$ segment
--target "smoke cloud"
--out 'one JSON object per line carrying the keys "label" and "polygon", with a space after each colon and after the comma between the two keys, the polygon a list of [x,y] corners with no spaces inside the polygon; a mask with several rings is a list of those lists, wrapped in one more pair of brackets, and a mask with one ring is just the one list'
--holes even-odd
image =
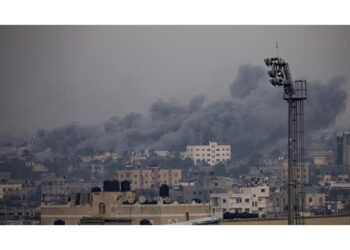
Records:
{"label": "smoke cloud", "polygon": [[[151,106],[147,115],[136,113],[131,113],[123,117],[114,117],[100,125],[92,126],[85,126],[74,123],[55,129],[38,131],[35,150],[39,152],[50,149],[52,153],[60,155],[78,153],[83,154],[108,151],[113,152],[133,151],[149,148],[167,150],[179,150],[184,151],[187,145],[205,143],[209,140],[214,140],[222,144],[230,144],[235,155],[239,158],[246,158],[256,153],[266,153],[275,150],[285,151],[285,146],[287,134],[287,104],[282,98],[283,89],[273,88],[268,82],[265,69],[259,66],[253,66],[248,64],[240,67],[236,78],[230,86],[231,96],[223,100],[207,103],[204,96],[195,96],[190,103],[186,105],[171,101],[157,100]],[[307,136],[324,129],[329,129],[335,125],[336,118],[346,110],[347,93],[344,89],[346,78],[335,78],[325,84],[318,82],[308,83],[308,99],[305,105],[305,121]]]}

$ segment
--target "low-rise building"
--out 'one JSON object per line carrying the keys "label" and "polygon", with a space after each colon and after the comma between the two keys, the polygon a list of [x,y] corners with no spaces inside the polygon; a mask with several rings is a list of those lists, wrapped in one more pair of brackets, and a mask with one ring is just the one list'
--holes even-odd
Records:
{"label": "low-rise building", "polygon": [[258,186],[256,187],[252,187],[240,188],[239,192],[215,193],[210,195],[211,199],[212,211],[214,217],[223,218],[223,214],[226,212],[235,213],[240,213],[244,212],[254,214],[258,214],[260,217],[268,213],[269,190],[269,186]]}
{"label": "low-rise building", "polygon": [[36,162],[32,161],[29,161],[25,162],[25,165],[28,167],[32,167],[34,173],[35,172],[47,172],[48,170],[43,164]]}
{"label": "low-rise building", "polygon": [[209,217],[209,203],[198,203],[194,202],[188,203],[166,202],[160,197],[158,201],[150,203],[146,202],[142,203],[138,200],[138,195],[134,192],[95,192],[87,194],[72,195],[71,201],[64,205],[41,205],[41,224],[45,225],[64,224],[68,225],[87,224],[107,224],[107,220],[113,224],[134,224],[132,225],[153,224],[157,225],[166,224],[170,224]]}
{"label": "low-rise building", "polygon": [[10,180],[11,174],[10,172],[4,172],[0,171],[0,184],[5,184]]}
{"label": "low-rise building", "polygon": [[[297,194],[296,206],[299,207],[297,211],[304,211],[304,213],[312,214],[318,211],[325,210],[326,206],[326,194],[321,192],[316,189],[312,187],[304,187],[302,194]],[[284,193],[274,193],[271,198],[273,204],[272,209],[270,212],[274,214],[287,214],[288,210],[288,198],[287,193],[283,192]]]}
{"label": "low-rise building", "polygon": [[[303,184],[308,184],[309,182],[309,171],[310,163],[306,162],[303,165],[299,164],[296,166],[295,175],[297,182]],[[282,164],[281,172],[282,178],[287,179],[288,173],[288,161],[284,161]]]}
{"label": "low-rise building", "polygon": [[100,183],[92,183],[82,182],[79,180],[74,180],[68,179],[61,177],[59,177],[53,174],[49,174],[42,177],[41,192],[41,202],[44,204],[65,204],[68,200],[71,194],[75,192],[88,192],[91,188],[95,186],[99,186]]}
{"label": "low-rise building", "polygon": [[0,184],[0,199],[2,199],[7,192],[11,192],[16,191],[18,192],[21,191],[22,187],[22,184]]}

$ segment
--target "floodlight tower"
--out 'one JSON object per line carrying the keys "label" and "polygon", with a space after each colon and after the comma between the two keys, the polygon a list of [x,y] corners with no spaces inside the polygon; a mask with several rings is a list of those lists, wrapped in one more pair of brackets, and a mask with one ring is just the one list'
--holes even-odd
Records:
{"label": "floodlight tower", "polygon": [[278,87],[283,86],[284,90],[283,98],[288,104],[288,225],[303,224],[303,186],[305,182],[304,177],[304,101],[307,97],[306,81],[293,81],[290,72],[288,63],[281,58],[277,57],[274,58],[269,58],[264,60],[266,65],[272,70],[268,70],[268,75],[271,77],[270,82],[273,86]]}

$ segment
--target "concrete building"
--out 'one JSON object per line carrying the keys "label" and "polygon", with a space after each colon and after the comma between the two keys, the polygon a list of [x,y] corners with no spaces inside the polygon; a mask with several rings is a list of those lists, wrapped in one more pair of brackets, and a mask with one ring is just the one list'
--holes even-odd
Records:
{"label": "concrete building", "polygon": [[[296,167],[295,176],[298,183],[304,184],[308,184],[309,182],[309,173],[310,163],[306,162],[302,165],[304,166],[299,165]],[[288,161],[283,161],[281,170],[281,174],[283,179],[287,180],[288,174]]]}
{"label": "concrete building", "polygon": [[116,170],[116,179],[120,182],[126,180],[131,182],[131,188],[132,190],[149,188],[154,187],[158,187],[163,184],[167,184],[167,185],[172,187],[179,186],[180,181],[182,176],[181,177],[182,171],[179,169],[160,169],[160,167],[150,167],[146,169],[126,170]]}
{"label": "concrete building", "polygon": [[[315,216],[308,216],[304,217],[304,225],[350,225],[350,215],[348,214],[344,214],[342,215],[337,215]],[[267,218],[260,219],[262,218],[245,219],[223,220],[219,221],[218,225],[288,225],[288,221],[287,217],[282,217],[280,218],[271,218],[265,219]]]}
{"label": "concrete building", "polygon": [[[324,210],[326,207],[326,194],[320,192],[312,187],[304,187],[304,194],[300,195],[298,195],[297,200],[297,204],[303,204],[303,209],[304,213],[312,214],[313,212]],[[272,209],[270,212],[274,214],[287,214],[288,208],[288,201],[287,194],[285,193],[276,193],[271,196],[272,204]]]}
{"label": "concrete building", "polygon": [[17,191],[17,192],[21,191],[22,187],[22,184],[0,184],[0,199],[2,199],[7,192]]}
{"label": "concrete building", "polygon": [[0,225],[36,225],[40,224],[40,208],[27,208],[5,207],[1,207],[0,210]]}
{"label": "concrete building", "polygon": [[82,182],[79,180],[74,180],[66,179],[62,177],[58,177],[54,174],[47,174],[42,176],[41,191],[41,202],[44,204],[65,204],[68,200],[71,194],[75,192],[88,192],[91,188],[95,186],[99,186],[99,182],[93,183]]}
{"label": "concrete building", "polygon": [[337,149],[336,160],[336,164],[347,165],[345,166],[350,166],[350,132],[346,132],[342,133],[338,133],[337,136],[336,141],[337,139]]}
{"label": "concrete building", "polygon": [[269,186],[256,186],[258,187],[240,188],[239,192],[215,193],[210,195],[211,199],[212,210],[213,216],[219,218],[223,218],[223,214],[226,212],[235,213],[240,213],[245,212],[262,216],[268,213],[269,190]]}
{"label": "concrete building", "polygon": [[187,146],[186,155],[191,158],[194,162],[195,166],[198,162],[203,161],[207,163],[211,166],[213,166],[221,162],[227,161],[231,160],[231,146],[229,145],[220,145],[219,146],[217,142],[211,142],[210,140],[209,145],[193,145]]}
{"label": "concrete building", "polygon": [[41,224],[45,225],[64,224],[68,225],[89,224],[130,224],[134,225],[151,224],[159,225],[166,224],[170,224],[209,217],[209,203],[195,203],[197,202],[185,203],[169,202],[165,203],[163,199],[159,198],[154,204],[139,203],[138,196],[135,192],[93,192],[95,193],[79,194],[72,195],[71,201],[67,204],[63,205],[41,205]]}
{"label": "concrete building", "polygon": [[110,158],[115,161],[121,157],[119,154],[115,153],[113,153],[107,152],[102,154],[90,156],[84,156],[80,157],[81,161],[85,163],[89,163],[93,161],[104,161]]}
{"label": "concrete building", "polygon": [[11,178],[11,173],[9,172],[4,172],[0,171],[0,184],[6,184]]}
{"label": "concrete building", "polygon": [[322,156],[316,156],[314,157],[313,158],[313,164],[316,165],[328,165],[328,157]]}
{"label": "concrete building", "polygon": [[28,167],[32,167],[34,173],[35,172],[47,172],[48,170],[44,165],[37,162],[32,161],[29,161],[25,162],[25,165]]}

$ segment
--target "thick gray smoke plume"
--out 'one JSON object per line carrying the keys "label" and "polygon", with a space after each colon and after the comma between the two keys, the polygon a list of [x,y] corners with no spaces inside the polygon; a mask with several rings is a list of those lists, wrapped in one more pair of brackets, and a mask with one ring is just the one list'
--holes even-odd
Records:
{"label": "thick gray smoke plume", "polygon": [[[43,151],[49,148],[53,154],[60,155],[75,153],[87,154],[106,151],[117,152],[140,150],[147,148],[170,150],[185,150],[186,145],[205,143],[209,140],[215,140],[222,144],[230,144],[235,155],[241,158],[248,157],[255,153],[266,153],[277,149],[284,152],[287,133],[287,105],[282,99],[283,89],[273,88],[268,82],[265,69],[258,66],[244,65],[239,68],[238,76],[230,86],[231,98],[206,104],[203,96],[196,96],[187,106],[171,101],[158,100],[152,104],[147,115],[131,113],[123,117],[114,117],[104,123],[97,126],[82,126],[75,123],[51,130],[39,130],[36,145],[36,151]],[[343,88],[346,81],[342,78],[336,78],[325,84],[317,83],[309,83],[308,88],[309,98],[305,106],[305,116],[306,132],[315,132],[332,127],[335,123],[336,118],[345,111],[347,95]]]}

